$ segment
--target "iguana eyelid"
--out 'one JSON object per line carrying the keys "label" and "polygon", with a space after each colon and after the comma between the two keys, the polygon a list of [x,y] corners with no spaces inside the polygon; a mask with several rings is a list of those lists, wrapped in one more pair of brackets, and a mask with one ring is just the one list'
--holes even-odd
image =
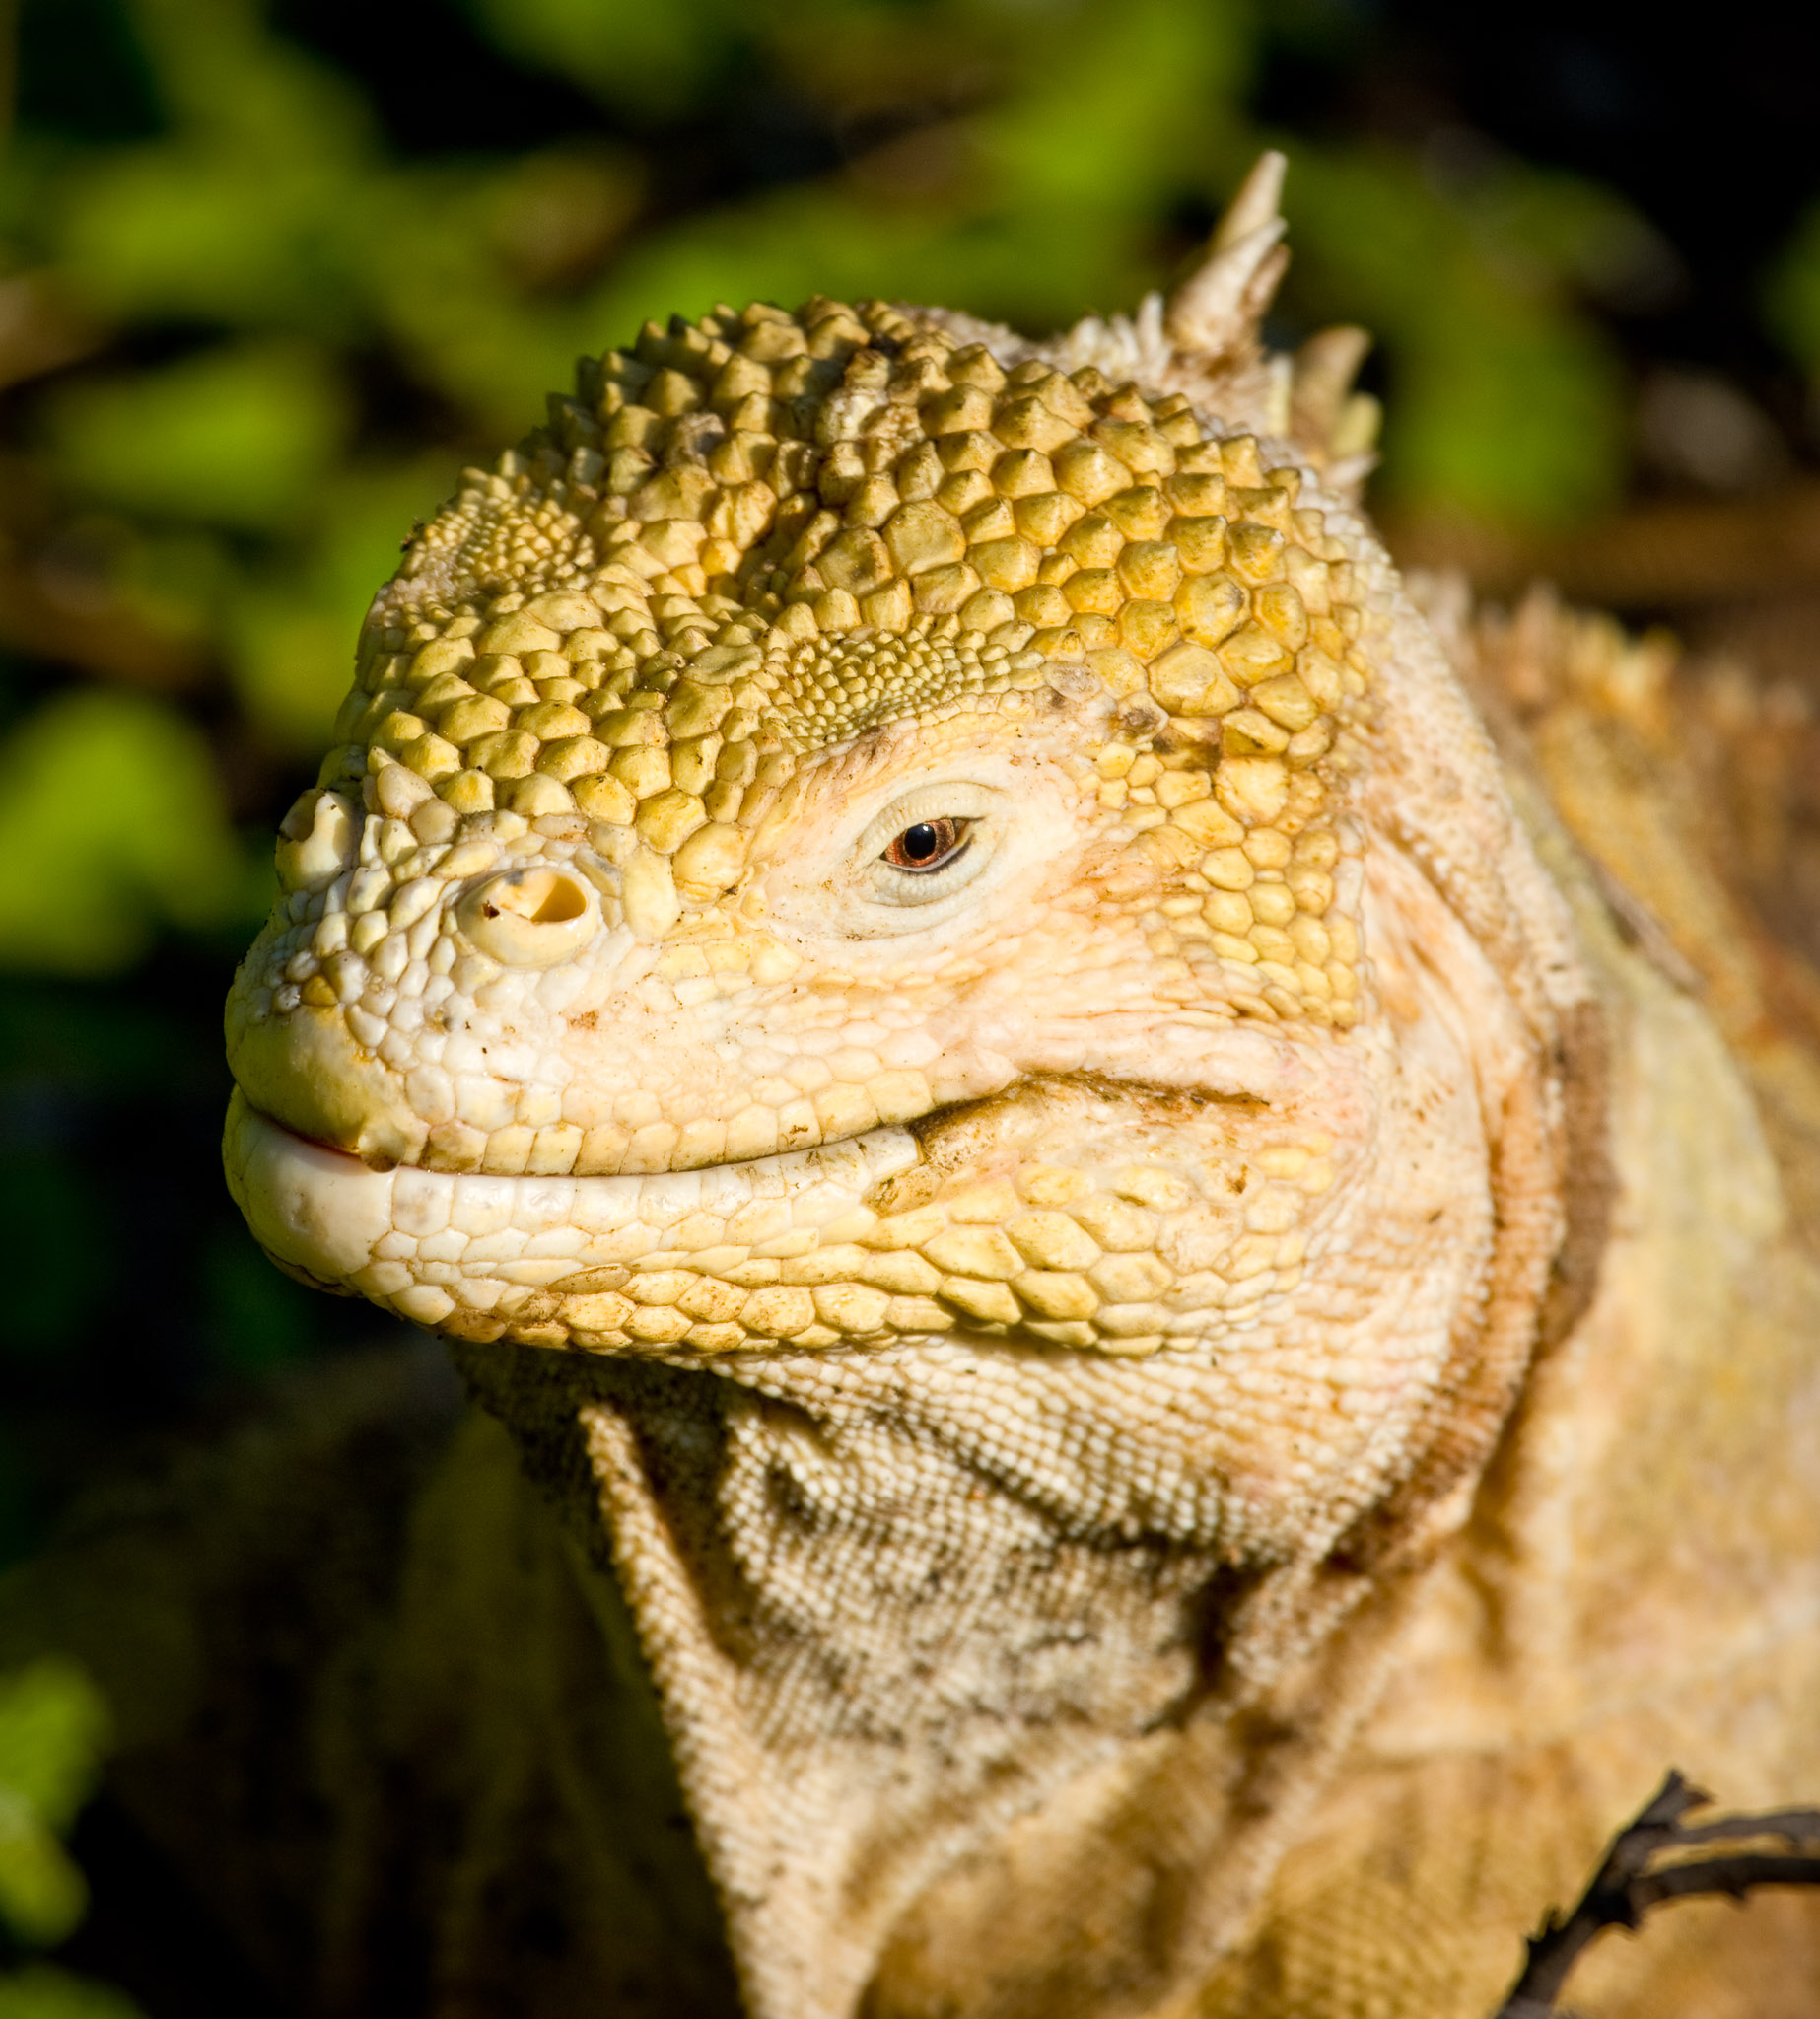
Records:
{"label": "iguana eyelid", "polygon": [[878,854],[905,828],[916,823],[945,817],[977,824],[1004,807],[1006,796],[1001,790],[970,781],[945,781],[921,784],[894,798],[870,819],[854,844],[851,856],[860,863]]}
{"label": "iguana eyelid", "polygon": [[[895,909],[922,909],[959,895],[992,862],[1003,827],[1004,794],[974,782],[956,781],[922,785],[894,799],[868,822],[852,852],[863,901]],[[941,868],[914,871],[895,867],[881,858],[896,836],[915,824],[946,818],[964,826],[965,844]]]}

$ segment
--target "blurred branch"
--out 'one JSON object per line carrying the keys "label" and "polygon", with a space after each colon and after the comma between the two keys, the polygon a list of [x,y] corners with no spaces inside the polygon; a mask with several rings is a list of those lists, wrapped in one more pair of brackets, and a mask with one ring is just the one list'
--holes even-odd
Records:
{"label": "blurred branch", "polygon": [[[1555,2011],[1569,1973],[1593,1940],[1612,1925],[1636,1931],[1648,1911],[1670,1900],[1721,1896],[1740,1901],[1752,1887],[1769,1884],[1820,1886],[1820,1809],[1797,1809],[1723,1817],[1705,1824],[1685,1825],[1681,1819],[1713,1800],[1671,1769],[1658,1792],[1618,1836],[1580,1900],[1565,1917],[1552,1910],[1529,1943],[1525,1966],[1494,2019],[1544,2019]],[[1727,1846],[1716,1856],[1660,1863],[1661,1858],[1709,1844]],[[1765,1838],[1793,1849],[1774,1852],[1737,1847]]]}
{"label": "blurred branch", "polygon": [[212,656],[203,640],[165,633],[148,625],[112,593],[105,582],[62,582],[36,561],[9,553],[0,540],[0,646],[109,679],[164,692],[182,692],[201,686],[211,670]]}
{"label": "blurred branch", "polygon": [[1668,607],[1764,597],[1820,588],[1820,483],[1808,479],[1748,500],[1649,503],[1561,534],[1526,536],[1457,519],[1412,518],[1386,527],[1391,545],[1402,565],[1464,571],[1483,593],[1509,596],[1537,578],[1548,580],[1575,601],[1623,609]]}
{"label": "blurred branch", "polygon": [[102,348],[105,334],[70,305],[52,276],[40,270],[17,273],[0,280],[0,389],[70,364]]}

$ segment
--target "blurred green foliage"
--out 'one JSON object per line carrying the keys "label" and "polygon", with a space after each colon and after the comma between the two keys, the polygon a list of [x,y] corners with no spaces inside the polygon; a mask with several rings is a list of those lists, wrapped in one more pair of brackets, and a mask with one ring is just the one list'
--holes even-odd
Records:
{"label": "blurred green foliage", "polygon": [[86,1883],[59,1842],[94,1789],[108,1732],[107,1706],[84,1671],[71,1662],[48,1657],[0,1678],[0,1920],[16,1941],[37,1947],[55,1945],[75,1930],[88,1907]]}
{"label": "blurred green foliage", "polygon": [[69,383],[45,401],[46,449],[72,492],[149,519],[198,521],[233,531],[281,531],[299,522],[315,488],[330,475],[342,452],[346,415],[340,387],[327,360],[311,348],[258,343],[224,345],[156,369]]}
{"label": "blurred green foliage", "polygon": [[144,954],[158,922],[204,925],[237,905],[250,880],[223,812],[208,751],[197,731],[175,712],[142,695],[92,690],[63,691],[41,704],[0,747],[0,860],[31,868],[0,881],[0,941],[15,960],[69,974],[117,968]]}
{"label": "blurred green foliage", "polygon": [[1765,303],[1770,324],[1788,352],[1799,361],[1820,397],[1820,200],[1806,208],[1784,254],[1770,276]]}
{"label": "blurred green foliage", "polygon": [[[106,1705],[83,1668],[66,1659],[46,1658],[0,1677],[0,1925],[18,1947],[44,1948],[63,1942],[80,1924],[89,1907],[86,1881],[60,1841],[96,1787],[110,1729]],[[45,1962],[0,1973],[0,2019],[139,2019],[139,2008],[120,1991]]]}
{"label": "blurred green foliage", "polygon": [[109,1985],[75,1975],[50,1964],[37,1963],[0,1977],[0,2019],[144,2019],[139,2006],[122,1992]]}

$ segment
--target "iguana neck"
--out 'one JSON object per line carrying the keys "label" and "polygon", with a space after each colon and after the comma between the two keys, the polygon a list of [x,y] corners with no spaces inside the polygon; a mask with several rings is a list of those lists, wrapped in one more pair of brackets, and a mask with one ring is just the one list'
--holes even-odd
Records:
{"label": "iguana neck", "polygon": [[[941,1902],[943,1962],[979,1948],[999,1981],[1024,1980],[1031,2013],[1060,2010],[1047,1984],[1083,1914],[1099,1918],[1093,1968],[1067,1972],[1094,2012],[1148,2009],[1235,1933],[1290,1821],[1315,1795],[1337,1743],[1371,1706],[1397,1579],[1334,1634],[1368,1589],[1365,1577],[1304,1565],[1234,1568],[1212,1535],[1122,1534],[1062,1510],[1053,1483],[1005,1477],[965,1420],[1031,1400],[1041,1357],[951,1348],[974,1375],[945,1424],[928,1402],[911,1412],[876,1359],[849,1393],[824,1359],[744,1367],[737,1377],[530,1353],[463,1356],[470,1381],[612,1566],[630,1601],[755,2019],[843,2019],[856,2009],[922,2011],[918,1895]],[[896,1388],[917,1384],[926,1356],[904,1354]]]}

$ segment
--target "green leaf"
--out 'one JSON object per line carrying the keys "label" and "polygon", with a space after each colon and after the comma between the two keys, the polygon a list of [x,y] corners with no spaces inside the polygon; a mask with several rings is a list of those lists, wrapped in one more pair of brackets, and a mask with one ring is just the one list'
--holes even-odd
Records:
{"label": "green leaf", "polygon": [[201,734],[172,710],[150,699],[116,691],[77,691],[42,704],[0,748],[0,854],[12,870],[0,889],[0,965],[73,974],[118,972],[142,955],[160,919],[199,928],[239,916],[245,871]]}
{"label": "green leaf", "polygon": [[633,118],[654,119],[671,115],[686,105],[710,77],[731,60],[738,15],[728,0],[470,0],[472,11],[501,50],[586,88]]}
{"label": "green leaf", "polygon": [[1559,524],[1604,506],[1623,480],[1624,439],[1620,371],[1612,346],[1571,300],[1569,270],[1596,214],[1589,204],[1571,214],[1558,185],[1546,204],[1523,185],[1528,172],[1516,168],[1476,200],[1450,199],[1432,186],[1411,157],[1374,147],[1296,150],[1285,200],[1295,256],[1292,299],[1311,319],[1352,318],[1367,324],[1384,348],[1391,382],[1382,489],[1406,508],[1465,512],[1494,521]]}
{"label": "green leaf", "polygon": [[0,1916],[20,1941],[53,1944],[71,1933],[86,1912],[87,1891],[83,1876],[57,1843],[93,1790],[110,1728],[106,1705],[83,1669],[69,1660],[49,1656],[0,1679]]}
{"label": "green leaf", "polygon": [[53,1836],[0,1791],[0,1919],[18,1942],[35,1946],[53,1946],[72,1934],[85,1916],[90,1899],[83,1873]]}
{"label": "green leaf", "polygon": [[0,1677],[0,1789],[57,1835],[65,1831],[92,1790],[112,1723],[105,1699],[79,1663],[49,1655]]}
{"label": "green leaf", "polygon": [[536,300],[519,284],[498,241],[502,204],[509,212],[514,176],[507,169],[439,164],[398,174],[375,191],[361,218],[350,223],[348,252],[372,320],[386,332],[412,375],[471,414],[487,437],[519,434],[541,413],[544,392],[569,382],[578,345],[579,322],[573,302]]}
{"label": "green leaf", "polygon": [[61,262],[71,286],[91,307],[110,316],[163,317],[344,332],[355,309],[340,242],[364,201],[363,181],[332,158],[270,165],[250,163],[228,149],[183,142],[115,153],[72,175],[56,212]]}
{"label": "green leaf", "polygon": [[1820,203],[1814,204],[1803,214],[1785,252],[1780,256],[1771,273],[1765,295],[1767,318],[1776,337],[1813,379],[1820,380]]}
{"label": "green leaf", "polygon": [[1093,228],[1109,215],[1151,222],[1159,203],[1202,180],[1209,156],[1231,150],[1253,60],[1252,11],[1239,0],[1212,0],[1187,8],[1171,0],[1099,0],[1070,16],[1060,11],[1027,43],[1030,67],[1018,90],[979,120],[985,152],[1007,178],[1020,210]]}
{"label": "green leaf", "polygon": [[271,33],[258,0],[129,0],[130,15],[172,124],[226,145],[245,157],[247,167],[359,153],[371,146],[371,118],[357,86],[296,45]]}
{"label": "green leaf", "polygon": [[251,529],[281,527],[309,512],[314,490],[342,449],[349,417],[337,376],[323,355],[300,346],[248,344],[219,349],[156,370],[69,386],[47,405],[47,435],[65,479],[92,496],[131,511]]}
{"label": "green leaf", "polygon": [[145,2019],[141,2008],[123,1992],[110,1985],[77,1976],[48,1964],[35,1964],[15,1973],[0,1976],[0,2019]]}
{"label": "green leaf", "polygon": [[628,341],[645,316],[671,311],[698,314],[718,300],[798,303],[813,292],[940,302],[1040,332],[1091,311],[1130,308],[1156,279],[1152,245],[1157,214],[1180,192],[1206,186],[1211,156],[1243,152],[1236,100],[1252,58],[1249,11],[1231,3],[1184,9],[1168,0],[1099,0],[1080,9],[1045,8],[1010,44],[1022,66],[997,103],[945,130],[953,169],[938,187],[902,197],[860,174],[787,186],[712,211],[696,213],[631,244],[589,303],[588,340],[595,348]]}

